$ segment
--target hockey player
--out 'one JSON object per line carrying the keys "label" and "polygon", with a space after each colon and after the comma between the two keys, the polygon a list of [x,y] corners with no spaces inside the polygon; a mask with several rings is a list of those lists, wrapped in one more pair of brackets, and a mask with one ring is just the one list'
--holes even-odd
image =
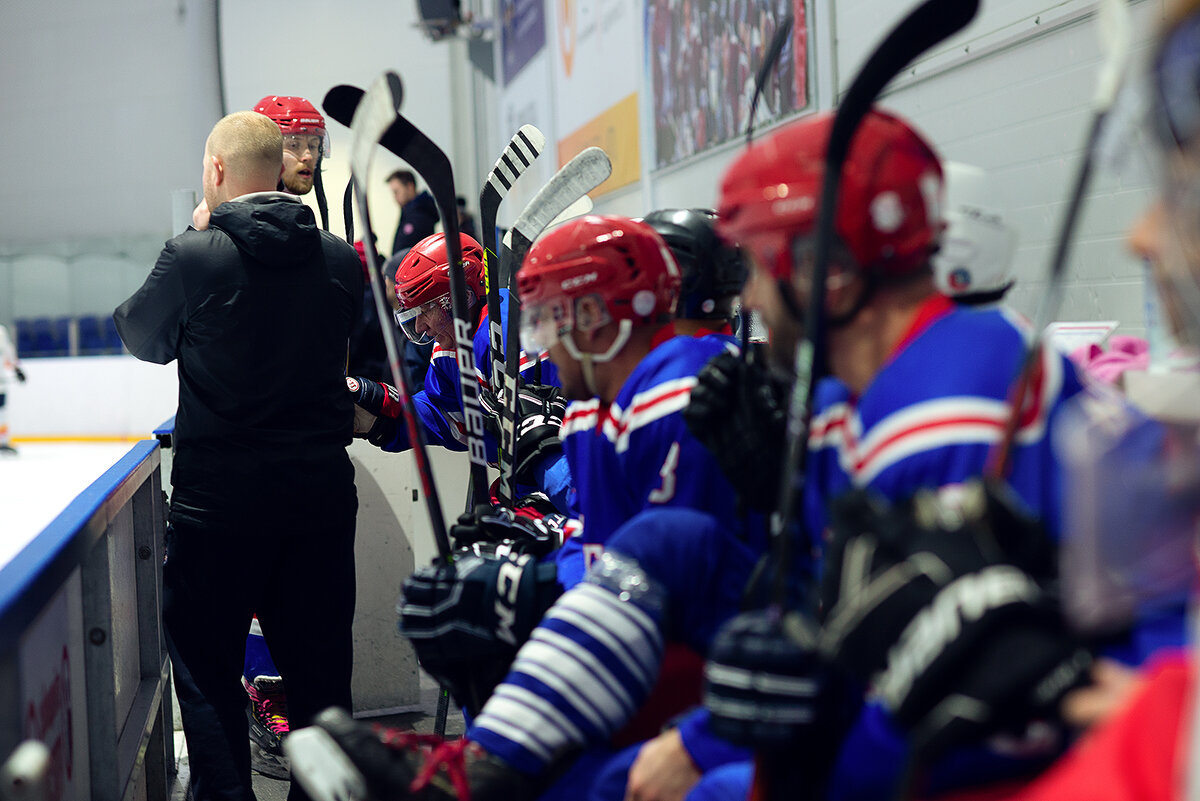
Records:
{"label": "hockey player", "polygon": [[[793,123],[749,148],[726,172],[721,191],[719,230],[746,250],[753,264],[743,301],[763,314],[778,363],[790,366],[812,292],[821,291],[826,314],[825,347],[816,357],[831,376],[817,384],[808,443],[809,454],[804,501],[804,527],[808,541],[819,546],[828,522],[828,502],[853,488],[866,488],[888,499],[905,499],[923,487],[952,497],[964,481],[982,474],[992,449],[1001,441],[1008,417],[1007,393],[1023,357],[1026,329],[1009,311],[961,309],[936,290],[930,263],[941,233],[942,170],[935,151],[901,118],[877,109],[868,113],[855,135],[842,173],[829,275],[824,288],[811,287],[814,230],[832,114],[818,114]],[[707,441],[744,497],[764,509],[775,509],[781,456],[783,398],[753,388],[770,385],[761,370],[724,356],[702,372],[688,415],[692,430]],[[1055,529],[1059,513],[1059,475],[1046,433],[1062,400],[1080,388],[1067,360],[1048,349],[1041,356],[1039,377],[1023,403],[1007,478],[1026,506]],[[904,744],[893,736],[883,708],[869,704],[849,737],[844,768],[834,775],[835,791],[845,797],[879,797],[890,792],[903,764]],[[933,776],[940,786],[977,778],[946,772]],[[1011,769],[998,754],[984,754],[989,771]],[[747,718],[769,711],[748,705]],[[978,761],[965,771],[984,774]]]}
{"label": "hockey player", "polygon": [[670,249],[680,269],[682,282],[674,329],[679,335],[701,336],[713,333],[731,336],[736,302],[746,278],[745,262],[740,252],[720,239],[715,230],[716,213],[703,209],[663,209],[649,213],[642,221],[659,233]]}
{"label": "hockey player", "polygon": [[284,171],[280,180],[282,190],[301,196],[316,188],[316,201],[320,211],[324,229],[328,230],[328,211],[321,180],[321,161],[330,154],[330,140],[323,115],[305,98],[294,96],[269,96],[262,98],[252,109],[267,116],[278,124],[284,136]]}
{"label": "hockey player", "polygon": [[11,444],[7,415],[6,398],[6,392],[10,374],[23,383],[26,379],[25,375],[20,366],[16,349],[13,344],[6,327],[0,325],[0,455],[16,455],[17,451]]}
{"label": "hockey player", "polygon": [[[708,453],[688,434],[680,415],[700,366],[727,346],[716,338],[673,337],[670,322],[678,289],[678,270],[661,239],[645,224],[616,217],[588,217],[562,225],[535,244],[517,278],[523,301],[522,338],[528,348],[549,350],[571,403],[563,427],[564,446],[578,484],[585,529],[577,539],[590,565],[586,580],[573,586],[556,602],[518,654],[509,675],[490,698],[462,742],[439,746],[416,797],[512,798],[544,786],[569,752],[602,746],[629,721],[646,698],[660,669],[665,641],[676,641],[703,653],[717,625],[735,612],[756,554],[741,538],[731,491]],[[424,755],[419,741],[399,734],[379,735],[333,713],[293,749],[315,742],[346,753],[356,766],[351,775],[377,797],[404,796]],[[333,788],[316,770],[299,774],[313,794],[331,799]],[[526,575],[517,570],[509,603],[527,595]],[[435,609],[425,624],[432,629],[445,622]]]}
{"label": "hockey player", "polygon": [[[1082,701],[1106,714],[1065,756],[1027,788],[1005,792],[992,788],[985,797],[1030,801],[1082,797],[1102,801],[1159,801],[1195,797],[1200,779],[1195,642],[1188,654],[1170,654],[1142,671],[1135,681],[1111,671],[1096,671],[1096,685],[1064,699],[1063,713],[1080,710]],[[1160,195],[1129,234],[1132,250],[1146,261],[1174,336],[1191,348],[1200,347],[1200,252],[1196,198],[1200,183],[1200,91],[1200,1],[1184,0],[1167,7],[1165,31],[1150,64],[1151,131],[1162,160]],[[1102,530],[1113,511],[1137,525],[1152,520],[1159,529],[1136,534],[1116,523],[1105,546],[1088,552],[1095,580],[1110,586],[1115,576],[1122,593],[1149,588],[1139,570],[1150,563],[1159,566],[1151,574],[1163,575],[1162,566],[1172,562],[1193,563],[1200,492],[1196,478],[1200,456],[1194,419],[1132,449],[1147,464],[1114,464],[1126,481],[1091,489],[1103,512],[1092,516],[1092,523]],[[963,678],[985,669],[978,645],[1008,636],[1027,625],[1029,615],[1013,615],[1015,603],[985,608],[947,642],[944,653],[967,655],[958,662],[938,659],[942,674],[936,685],[920,674],[915,684],[933,696],[926,703],[942,702],[961,689]],[[890,625],[872,629],[884,649],[894,644],[916,615],[897,615]],[[1106,418],[1100,436],[1107,441],[1145,432],[1143,425]],[[973,570],[955,570],[952,579],[976,581],[989,570],[1020,568],[994,559],[977,560]],[[1163,493],[1157,504],[1132,506],[1152,483]],[[1012,694],[1036,688],[1043,673],[1022,675]],[[939,540],[929,540],[930,553],[946,552]],[[994,705],[978,704],[980,712],[994,713]],[[894,563],[901,567],[912,555],[901,555]],[[1134,602],[1149,600],[1137,593]],[[1050,689],[1062,690],[1061,680]]]}
{"label": "hockey player", "polygon": [[[411,397],[428,443],[456,451],[466,450],[450,291],[449,267],[444,235],[439,233],[422,240],[408,252],[396,270],[395,291],[399,306],[395,320],[409,340],[417,344],[435,343],[423,389]],[[514,474],[519,496],[534,491],[544,492],[556,509],[564,513],[570,509],[571,476],[561,455],[558,431],[563,406],[555,390],[558,378],[553,365],[543,365],[541,391],[522,393],[525,414],[541,415],[538,423],[522,427],[515,446]],[[412,446],[394,387],[359,376],[347,380],[357,404],[355,433],[388,452],[406,451]],[[489,370],[482,246],[472,238],[460,233],[464,275],[468,288],[470,315],[475,318],[474,345],[476,376],[485,387]],[[522,376],[530,380],[535,362],[522,351]],[[495,461],[496,436],[490,434],[485,438],[490,461]],[[501,289],[502,317],[506,317],[508,289]]]}

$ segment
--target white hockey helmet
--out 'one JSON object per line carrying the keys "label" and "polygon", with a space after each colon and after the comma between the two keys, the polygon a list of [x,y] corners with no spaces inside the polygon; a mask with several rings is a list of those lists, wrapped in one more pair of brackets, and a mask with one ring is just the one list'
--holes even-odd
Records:
{"label": "white hockey helmet", "polygon": [[950,297],[990,296],[998,299],[1014,282],[1012,265],[1016,244],[1016,232],[1006,224],[1000,212],[989,199],[989,179],[982,168],[955,162],[945,162],[944,167],[946,191],[944,208],[947,227],[943,234],[940,248],[932,259],[936,284],[941,292]]}

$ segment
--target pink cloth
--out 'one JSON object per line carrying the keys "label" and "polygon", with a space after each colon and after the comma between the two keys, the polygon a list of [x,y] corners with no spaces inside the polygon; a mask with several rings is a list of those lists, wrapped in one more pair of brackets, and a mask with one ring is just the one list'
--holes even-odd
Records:
{"label": "pink cloth", "polygon": [[1115,335],[1109,338],[1107,350],[1095,343],[1078,348],[1070,354],[1070,359],[1091,379],[1106,384],[1116,384],[1126,370],[1147,370],[1150,361],[1148,341],[1141,338],[1123,335]]}

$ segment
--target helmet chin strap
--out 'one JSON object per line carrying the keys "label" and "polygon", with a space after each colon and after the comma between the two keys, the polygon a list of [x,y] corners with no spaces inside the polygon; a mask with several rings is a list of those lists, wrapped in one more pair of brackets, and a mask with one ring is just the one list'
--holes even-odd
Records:
{"label": "helmet chin strap", "polygon": [[611,361],[627,343],[631,335],[632,329],[632,320],[624,319],[619,322],[618,332],[613,342],[607,350],[601,353],[581,352],[574,342],[572,332],[567,332],[560,339],[567,353],[581,365],[584,383],[587,390],[595,396],[599,397],[599,391],[595,379],[594,363],[605,363]]}

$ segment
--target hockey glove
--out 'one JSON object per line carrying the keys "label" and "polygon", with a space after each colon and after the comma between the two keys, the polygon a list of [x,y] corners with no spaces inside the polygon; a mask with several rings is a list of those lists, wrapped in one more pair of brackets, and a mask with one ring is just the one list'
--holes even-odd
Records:
{"label": "hockey glove", "polygon": [[822,607],[827,611],[819,642],[820,653],[855,675],[872,681],[872,688],[910,735],[917,752],[928,759],[952,746],[972,743],[1009,727],[1020,728],[1034,719],[1054,716],[1061,696],[1084,681],[1092,657],[1069,636],[1048,582],[1054,571],[1048,539],[1037,524],[1022,513],[1005,489],[971,483],[951,506],[924,490],[903,507],[893,508],[864,492],[855,491],[835,501],[831,509],[833,532],[822,588]]}
{"label": "hockey glove", "polygon": [[503,556],[478,548],[457,550],[454,564],[449,566],[436,559],[433,565],[414,572],[403,584],[403,595],[398,609],[400,630],[412,643],[421,666],[451,692],[457,702],[476,715],[496,685],[504,678],[516,652],[562,591],[558,583],[554,563],[538,563],[532,556],[511,554]]}
{"label": "hockey glove", "polygon": [[355,405],[354,422],[354,436],[366,439],[375,445],[380,446],[395,439],[398,427],[403,425],[403,408],[400,403],[399,392],[390,385],[365,378],[346,376],[347,389],[352,393]]}
{"label": "hockey glove", "polygon": [[712,359],[699,373],[684,414],[685,421],[690,431],[713,455],[725,476],[746,503],[762,512],[776,509],[783,455],[781,445],[786,439],[786,391],[758,360],[747,362],[734,353],[725,352]]}
{"label": "hockey glove", "polygon": [[460,516],[457,523],[451,527],[450,535],[456,547],[467,547],[477,543],[497,545],[504,544],[512,553],[527,554],[541,557],[560,547],[565,539],[564,526],[569,520],[564,516],[554,512],[537,516],[519,513],[508,507],[479,504],[473,510]]}
{"label": "hockey glove", "polygon": [[[513,452],[513,477],[515,482],[530,485],[534,484],[530,472],[544,455],[561,452],[560,430],[567,405],[558,386],[525,384],[518,389]],[[487,414],[488,427],[499,442],[504,442],[501,432],[501,405],[493,394],[485,390],[480,393],[481,405]]]}
{"label": "hockey glove", "polygon": [[14,367],[15,375],[19,382],[22,383],[26,382],[26,376],[20,367]]}

